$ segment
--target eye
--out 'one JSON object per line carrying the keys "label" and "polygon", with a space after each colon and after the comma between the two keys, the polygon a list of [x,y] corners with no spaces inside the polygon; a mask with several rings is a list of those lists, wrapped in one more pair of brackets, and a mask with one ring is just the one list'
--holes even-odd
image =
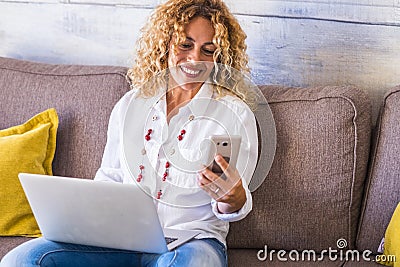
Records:
{"label": "eye", "polygon": [[211,44],[206,44],[202,46],[201,49],[204,55],[209,56],[213,56],[215,51],[216,51],[216,49],[215,45]]}
{"label": "eye", "polygon": [[179,48],[183,50],[187,50],[192,48],[192,44],[190,43],[181,43],[183,44],[179,44]]}
{"label": "eye", "polygon": [[215,50],[213,49],[206,48],[202,48],[203,53],[208,56],[212,56],[214,54]]}

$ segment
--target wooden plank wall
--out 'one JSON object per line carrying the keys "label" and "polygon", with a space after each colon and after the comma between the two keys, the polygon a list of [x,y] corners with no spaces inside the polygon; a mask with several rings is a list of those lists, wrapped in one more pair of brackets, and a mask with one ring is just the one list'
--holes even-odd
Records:
{"label": "wooden plank wall", "polygon": [[[285,1],[263,0],[226,0],[227,4],[235,14],[241,23],[248,36],[247,42],[253,79],[258,84],[282,84],[290,86],[303,86],[351,84],[360,87],[370,94],[373,101],[375,118],[383,94],[389,88],[400,83],[400,0],[297,0]],[[116,65],[130,66],[133,58],[133,49],[141,27],[151,11],[161,0],[0,0],[0,56],[54,63]]]}

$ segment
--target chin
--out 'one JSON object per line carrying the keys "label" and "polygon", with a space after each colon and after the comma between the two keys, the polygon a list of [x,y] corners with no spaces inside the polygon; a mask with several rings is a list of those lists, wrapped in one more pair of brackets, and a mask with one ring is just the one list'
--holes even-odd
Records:
{"label": "chin", "polygon": [[184,90],[196,90],[200,88],[201,86],[205,81],[207,79],[206,72],[202,72],[197,75],[188,75],[187,73],[183,72],[179,69],[177,70],[179,71],[173,72],[171,73],[176,85],[175,87],[179,87]]}
{"label": "chin", "polygon": [[194,83],[188,83],[177,86],[184,90],[189,91],[197,90],[202,86],[203,82],[198,82]]}

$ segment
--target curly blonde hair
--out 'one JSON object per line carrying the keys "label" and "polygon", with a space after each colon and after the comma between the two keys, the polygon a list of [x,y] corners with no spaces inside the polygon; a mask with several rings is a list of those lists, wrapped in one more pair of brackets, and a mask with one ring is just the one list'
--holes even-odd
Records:
{"label": "curly blonde hair", "polygon": [[158,6],[153,12],[147,24],[141,29],[142,35],[138,41],[136,57],[134,66],[128,71],[127,75],[130,79],[134,88],[139,88],[141,95],[145,97],[150,97],[156,95],[159,89],[166,85],[164,79],[168,74],[168,54],[174,52],[169,50],[171,40],[174,39],[174,43],[175,47],[186,39],[184,31],[186,25],[194,18],[200,16],[209,20],[212,24],[215,31],[213,42],[216,47],[213,57],[215,67],[213,76],[214,82],[219,80],[215,86],[218,96],[222,96],[226,94],[232,94],[236,95],[248,104],[252,103],[252,95],[239,76],[249,74],[247,47],[245,43],[246,35],[233,15],[223,1],[219,0],[169,0]]}

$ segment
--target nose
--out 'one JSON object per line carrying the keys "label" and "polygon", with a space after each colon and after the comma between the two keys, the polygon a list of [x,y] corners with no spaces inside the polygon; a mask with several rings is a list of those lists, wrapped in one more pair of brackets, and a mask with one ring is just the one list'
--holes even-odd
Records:
{"label": "nose", "polygon": [[196,47],[194,48],[188,53],[187,60],[191,62],[194,62],[201,61],[201,52],[200,48],[196,48]]}

